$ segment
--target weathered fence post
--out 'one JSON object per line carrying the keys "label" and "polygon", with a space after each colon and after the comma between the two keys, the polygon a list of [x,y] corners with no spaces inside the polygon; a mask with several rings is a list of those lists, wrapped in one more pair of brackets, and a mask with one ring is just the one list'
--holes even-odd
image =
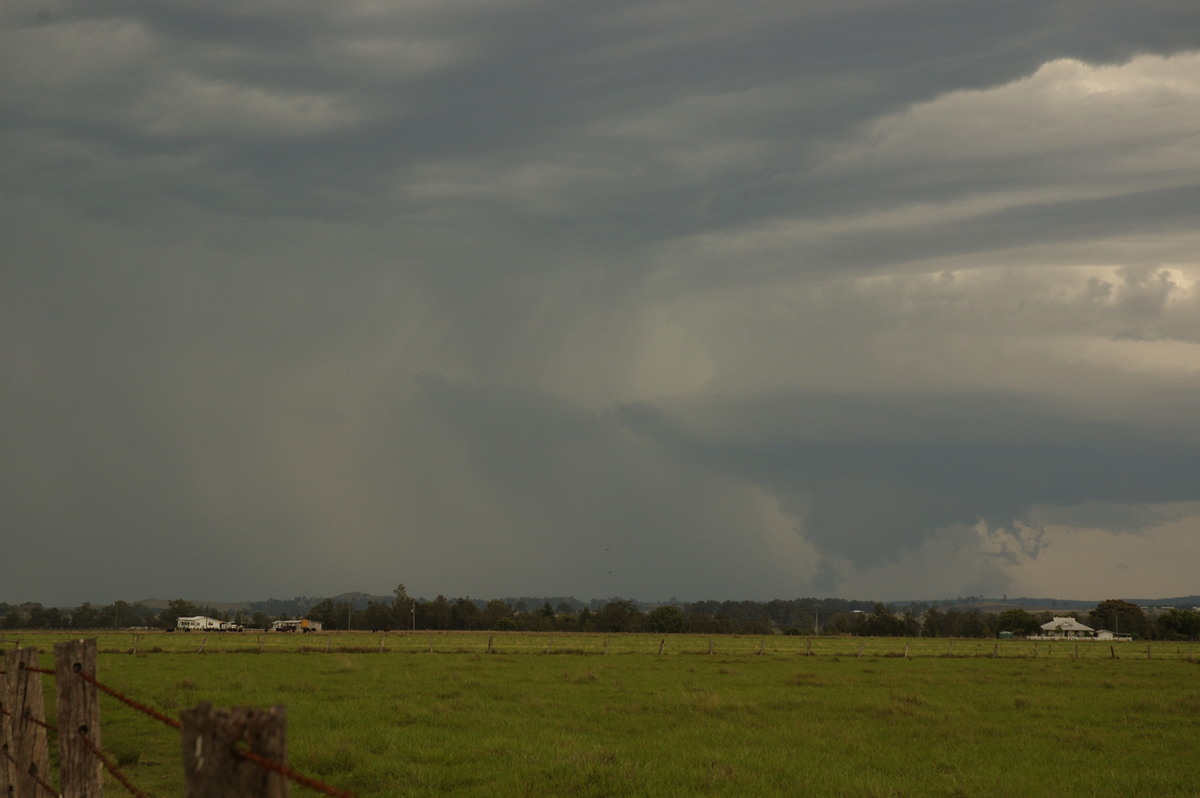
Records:
{"label": "weathered fence post", "polygon": [[714,646],[713,641],[710,636],[708,639],[708,654],[711,655],[714,653]]}
{"label": "weathered fence post", "polygon": [[8,673],[10,722],[14,777],[13,795],[17,798],[34,798],[44,793],[43,783],[49,775],[49,762],[46,729],[36,721],[45,721],[44,698],[40,673],[29,669],[39,667],[38,651],[35,647],[6,652],[6,669]]}
{"label": "weathered fence post", "polygon": [[244,742],[250,752],[286,766],[286,708],[280,705],[267,710],[245,707],[237,707],[227,711],[214,709],[207,703],[182,712],[182,749],[186,781],[185,798],[287,798],[289,790],[288,780],[284,775],[240,756],[237,745]]}
{"label": "weathered fence post", "polygon": [[660,642],[660,644],[658,648],[658,655],[662,655],[665,644],[665,638],[663,638]]}
{"label": "weathered fence post", "polygon": [[10,759],[13,750],[11,734],[12,717],[10,702],[9,682],[7,668],[4,662],[0,660],[0,795],[8,796],[15,794],[15,774]]}
{"label": "weathered fence post", "polygon": [[85,798],[102,795],[102,763],[95,755],[93,749],[100,750],[100,726],[98,692],[94,684],[81,677],[85,674],[95,679],[97,656],[95,639],[64,642],[55,646],[55,666],[60,788],[63,798]]}

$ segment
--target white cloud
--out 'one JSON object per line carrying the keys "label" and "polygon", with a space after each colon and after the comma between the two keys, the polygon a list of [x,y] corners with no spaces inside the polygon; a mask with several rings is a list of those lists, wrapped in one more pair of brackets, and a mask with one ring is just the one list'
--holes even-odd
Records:
{"label": "white cloud", "polygon": [[[1038,557],[1006,569],[1011,582],[1009,593],[1043,596],[1067,596],[1099,600],[1107,598],[1151,598],[1194,594],[1197,589],[1195,564],[1200,560],[1200,514],[1193,511],[1181,517],[1165,519],[1135,535],[1102,527],[1090,528],[1047,524],[1044,530],[1043,547]],[[1166,516],[1179,515],[1168,510]]]}
{"label": "white cloud", "polygon": [[973,182],[991,177],[1003,186],[1011,169],[1036,182],[1039,171],[1056,180],[1059,192],[1107,190],[1123,193],[1150,187],[1187,184],[1200,159],[1200,53],[1189,53],[1168,57],[1144,55],[1123,64],[1098,66],[1068,59],[1047,63],[1026,79],[985,90],[957,91],[872,122],[857,141],[830,147],[817,174],[881,170],[885,174],[927,170],[935,176]]}

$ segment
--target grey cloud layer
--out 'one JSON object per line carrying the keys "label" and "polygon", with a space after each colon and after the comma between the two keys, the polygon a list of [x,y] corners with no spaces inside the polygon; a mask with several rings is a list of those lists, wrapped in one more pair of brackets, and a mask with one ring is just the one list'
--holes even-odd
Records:
{"label": "grey cloud layer", "polygon": [[[10,3],[0,14],[4,290],[1,294],[4,554],[28,564],[8,599],[107,600],[142,578],[145,593],[248,596],[411,586],[418,592],[765,596],[791,593],[1007,589],[1064,527],[1140,531],[1194,518],[1200,326],[1196,233],[1200,14],[1191,4],[886,2],[708,5],[685,3],[362,3],[167,4]],[[41,574],[54,554],[77,588],[50,586]],[[209,540],[198,562],[179,563],[180,546]],[[959,573],[933,585],[923,571],[937,563]]]}

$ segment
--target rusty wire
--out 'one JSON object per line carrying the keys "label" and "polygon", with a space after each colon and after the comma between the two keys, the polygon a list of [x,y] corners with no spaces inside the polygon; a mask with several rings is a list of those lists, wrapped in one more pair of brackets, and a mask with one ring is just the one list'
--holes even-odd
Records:
{"label": "rusty wire", "polygon": [[132,708],[142,712],[177,730],[182,730],[182,725],[179,721],[168,716],[98,681],[94,676],[80,671],[76,671],[80,678]]}
{"label": "rusty wire", "polygon": [[56,798],[59,796],[59,791],[52,786],[48,785],[46,781],[42,781],[42,776],[38,775],[37,774],[34,769],[30,768],[29,771],[30,775],[34,776],[34,781],[36,781],[38,786]]}
{"label": "rusty wire", "polygon": [[274,771],[297,783],[336,798],[355,798],[354,794],[331,786],[310,777],[305,776],[293,770],[284,764],[247,750],[239,749],[234,749],[237,755],[266,769]]}
{"label": "rusty wire", "polygon": [[150,794],[142,791],[135,787],[124,775],[114,763],[101,751],[92,738],[80,730],[80,738],[92,754],[97,757],[108,772],[131,794],[138,798],[151,798]]}
{"label": "rusty wire", "polygon": [[[339,789],[293,770],[284,764],[247,750],[235,749],[237,755],[266,769],[274,771],[294,782],[335,798],[356,798],[353,793]],[[182,723],[142,703],[99,681],[95,677],[80,670],[75,670],[78,676],[103,692],[132,708],[150,716],[176,730],[182,730]],[[81,732],[80,737],[113,777],[137,798],[149,798],[149,794],[142,792],[132,785],[86,734]],[[21,669],[56,676],[56,671],[20,664]],[[52,731],[57,731],[56,727],[34,718],[26,710],[25,717],[31,721]],[[38,778],[39,784],[53,794],[57,795],[56,791]],[[9,714],[0,707],[0,713]]]}
{"label": "rusty wire", "polygon": [[26,665],[22,663],[19,665],[19,669],[44,674],[53,675],[57,674],[55,670]]}
{"label": "rusty wire", "polygon": [[47,730],[57,732],[57,727],[41,719],[34,717],[27,707],[22,714],[23,719],[33,723]]}

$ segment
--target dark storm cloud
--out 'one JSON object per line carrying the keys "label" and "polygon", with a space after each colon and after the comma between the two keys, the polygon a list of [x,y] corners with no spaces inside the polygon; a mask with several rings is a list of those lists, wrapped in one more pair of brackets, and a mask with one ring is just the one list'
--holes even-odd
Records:
{"label": "dark storm cloud", "polygon": [[[1094,536],[1098,574],[1121,555],[1098,544],[1108,532],[1167,535],[1179,562],[1195,539],[1197,322],[1196,197],[1200,14],[1191,2],[1017,2],[991,7],[955,2],[675,3],[263,2],[224,8],[205,3],[12,2],[0,10],[0,139],[4,193],[0,306],[3,559],[22,563],[8,599],[108,600],[123,590],[217,598],[412,586],[415,592],[770,596],[798,592],[961,591],[1035,583],[1063,528]],[[53,560],[73,587],[45,585],[43,565]],[[204,553],[181,563],[179,549],[200,539]],[[920,574],[936,565],[950,575],[935,584]],[[1148,565],[1133,591],[1152,594]]]}

